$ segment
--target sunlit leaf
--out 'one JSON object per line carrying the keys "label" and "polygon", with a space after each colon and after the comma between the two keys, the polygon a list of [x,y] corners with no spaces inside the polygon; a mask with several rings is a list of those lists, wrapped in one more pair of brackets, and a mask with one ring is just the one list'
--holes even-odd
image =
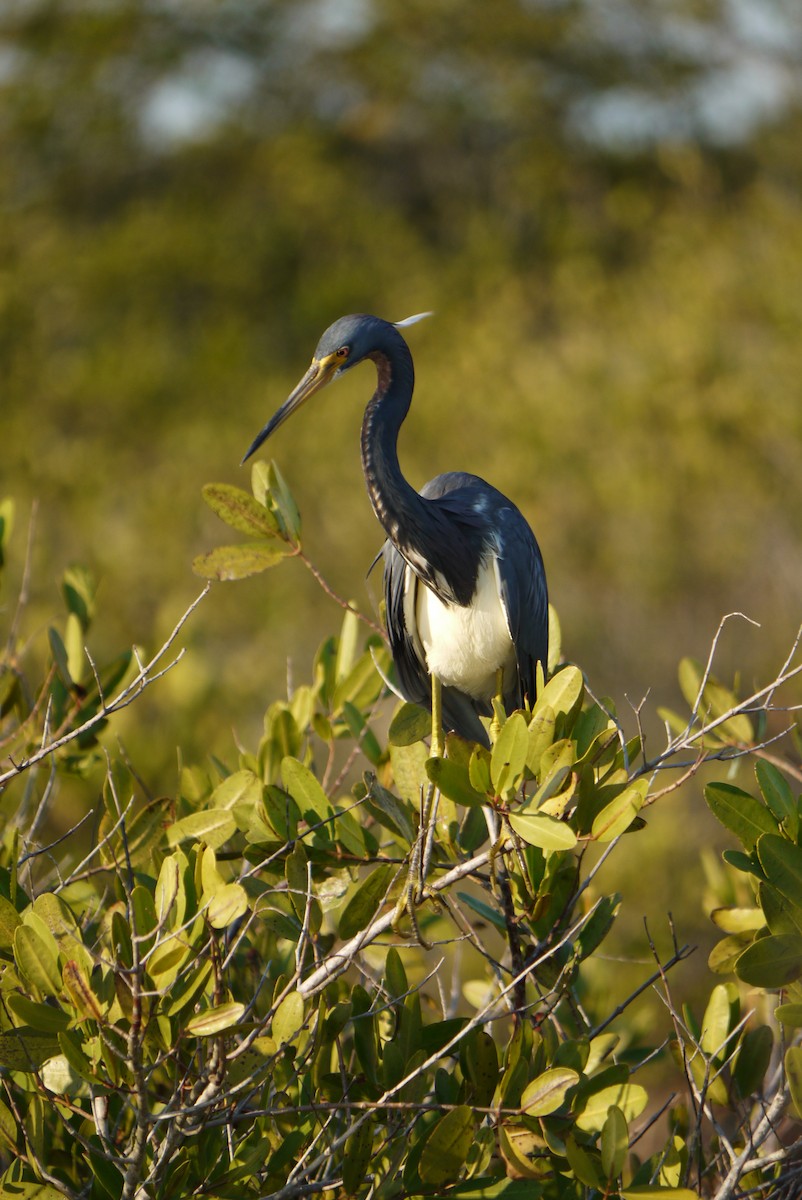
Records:
{"label": "sunlit leaf", "polygon": [[278,522],[272,513],[254,497],[242,489],[226,483],[208,483],[202,489],[203,500],[229,527],[253,537],[279,537]]}
{"label": "sunlit leaf", "polygon": [[584,684],[582,673],[578,667],[569,664],[554,674],[539,695],[533,708],[533,715],[542,712],[548,707],[556,714],[570,714],[580,705],[584,691]]}
{"label": "sunlit leaf", "polygon": [[591,830],[592,837],[602,843],[610,842],[627,830],[636,818],[646,798],[648,791],[648,780],[642,778],[629,785],[595,816]]}
{"label": "sunlit leaf", "polygon": [[279,1046],[286,1044],[292,1041],[303,1025],[304,1019],[304,1004],[303,997],[295,990],[286,995],[279,1005],[273,1017],[271,1029],[272,1036]]}
{"label": "sunlit leaf", "polygon": [[230,1001],[204,1011],[188,1019],[185,1028],[187,1033],[196,1036],[211,1036],[222,1032],[237,1024],[245,1011],[245,1005],[239,1002]]}
{"label": "sunlit leaf", "polygon": [[226,809],[209,809],[193,813],[176,822],[167,829],[167,841],[172,847],[186,840],[202,841],[214,848],[222,846],[237,830],[236,822],[231,812]]}
{"label": "sunlit leaf", "polygon": [[393,716],[389,729],[388,737],[391,744],[397,746],[407,746],[420,741],[431,733],[432,723],[431,714],[425,709],[417,705],[404,702]]}
{"label": "sunlit leaf", "polygon": [[520,711],[511,715],[500,730],[492,749],[490,768],[492,785],[497,795],[503,795],[509,789],[517,786],[525,766],[529,741],[529,732],[525,717]]}
{"label": "sunlit leaf", "polygon": [[630,1122],[642,1113],[648,1101],[648,1094],[642,1086],[630,1083],[622,1083],[607,1087],[591,1095],[576,1118],[576,1125],[585,1132],[600,1132],[606,1120],[610,1107],[614,1105],[620,1109],[626,1120]]}
{"label": "sunlit leaf", "polygon": [[554,1067],[542,1073],[526,1087],[521,1098],[521,1107],[528,1116],[541,1117],[557,1111],[563,1104],[568,1090],[579,1082],[579,1074],[573,1069],[566,1067]]}
{"label": "sunlit leaf", "polygon": [[195,557],[192,564],[193,571],[203,578],[230,581],[246,578],[274,566],[288,554],[287,546],[278,541],[274,542],[262,541],[221,546]]}
{"label": "sunlit leaf", "polygon": [[577,844],[577,838],[573,829],[565,822],[543,813],[511,813],[508,819],[515,832],[528,844],[550,851],[569,850]]}

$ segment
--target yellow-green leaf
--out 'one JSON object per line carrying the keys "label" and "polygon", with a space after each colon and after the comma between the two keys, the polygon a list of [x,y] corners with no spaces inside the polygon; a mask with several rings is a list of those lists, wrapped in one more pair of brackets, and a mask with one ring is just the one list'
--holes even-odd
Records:
{"label": "yellow-green leaf", "polygon": [[230,1001],[197,1014],[188,1020],[185,1027],[186,1032],[195,1036],[211,1036],[222,1032],[237,1024],[245,1011],[245,1007],[241,1002]]}
{"label": "yellow-green leaf", "polygon": [[574,830],[565,822],[543,813],[514,813],[509,816],[510,825],[519,836],[528,844],[550,851],[568,850],[576,845],[577,839]]}
{"label": "yellow-green leaf", "polygon": [[610,842],[624,832],[633,822],[644,802],[648,791],[648,780],[640,779],[626,787],[619,795],[599,812],[593,822],[591,832],[593,838],[602,843]]}
{"label": "yellow-green leaf", "polygon": [[542,1073],[525,1088],[521,1098],[521,1107],[528,1116],[539,1117],[553,1113],[562,1106],[568,1090],[579,1082],[579,1074],[569,1067],[554,1067]]}
{"label": "yellow-green leaf", "polygon": [[296,990],[287,994],[279,1005],[273,1017],[271,1030],[273,1038],[279,1046],[291,1042],[303,1025],[304,1017],[304,1002],[302,996]]}
{"label": "yellow-green leaf", "polygon": [[280,542],[261,541],[222,546],[195,557],[192,564],[193,571],[202,578],[229,581],[246,578],[276,565],[288,552],[287,547]]}
{"label": "yellow-green leaf", "polygon": [[461,1105],[446,1113],[436,1123],[429,1134],[420,1157],[418,1172],[422,1183],[431,1186],[436,1186],[456,1180],[464,1168],[467,1155],[475,1135],[476,1123],[471,1108],[466,1105]]}

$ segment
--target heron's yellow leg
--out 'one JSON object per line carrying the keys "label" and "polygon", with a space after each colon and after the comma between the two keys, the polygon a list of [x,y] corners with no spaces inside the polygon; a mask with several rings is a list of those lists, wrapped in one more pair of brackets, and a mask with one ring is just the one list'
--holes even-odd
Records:
{"label": "heron's yellow leg", "polygon": [[[496,865],[496,857],[504,841],[504,833],[500,822],[498,822],[494,812],[492,821],[488,818],[488,829],[491,839],[491,845],[489,853],[489,866],[492,886],[495,891],[497,882]],[[496,673],[496,684],[493,705],[493,715],[490,727],[491,741],[495,742],[501,730],[500,715],[503,711],[503,669],[499,668]],[[486,810],[486,819],[491,815]]]}
{"label": "heron's yellow leg", "polygon": [[431,679],[432,719],[431,750],[431,757],[443,757],[445,752],[443,733],[442,704],[442,689],[440,681],[436,676],[432,674]]}

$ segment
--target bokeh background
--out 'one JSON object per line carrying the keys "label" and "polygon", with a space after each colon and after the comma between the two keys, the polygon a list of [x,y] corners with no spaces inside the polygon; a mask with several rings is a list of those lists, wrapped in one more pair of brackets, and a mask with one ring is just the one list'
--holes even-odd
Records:
{"label": "bokeh background", "polygon": [[[84,562],[99,579],[99,611],[91,642],[98,660],[133,642],[155,650],[199,588],[190,562],[226,536],[199,496],[205,481],[249,482],[241,453],[305,368],[320,332],[341,313],[370,310],[392,319],[431,309],[436,317],[409,331],[419,383],[399,453],[414,485],[447,468],[476,471],[513,496],[538,532],[564,634],[564,650],[622,710],[648,693],[647,726],[658,703],[676,703],[676,664],[684,653],[704,657],[722,614],[741,610],[760,625],[729,624],[717,664],[728,683],[737,668],[746,687],[775,675],[802,615],[802,15],[797,0],[255,0],[8,0],[0,8],[0,413],[3,487],[20,505],[6,606],[21,575],[27,518],[36,501],[28,624],[36,634],[58,605],[58,576],[68,562]],[[177,742],[186,761],[235,758],[235,739],[254,745],[267,702],[284,691],[288,657],[297,682],[307,678],[314,647],[339,624],[339,614],[298,562],[247,582],[215,587],[187,630],[188,659],[135,707],[124,737],[154,792],[174,787]],[[303,511],[306,550],[336,590],[371,611],[380,583],[364,577],[381,539],[362,483],[357,432],[372,380],[363,367],[284,427],[270,446]],[[681,853],[699,888],[699,849],[713,837],[697,785],[654,817],[654,836],[620,877],[645,912],[681,905],[684,885],[674,866],[643,879],[643,858]]]}

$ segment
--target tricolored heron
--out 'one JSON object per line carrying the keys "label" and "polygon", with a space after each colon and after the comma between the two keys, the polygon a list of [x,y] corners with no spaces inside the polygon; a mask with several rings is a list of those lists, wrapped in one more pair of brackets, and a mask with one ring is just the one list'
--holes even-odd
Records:
{"label": "tricolored heron", "polygon": [[439,474],[418,493],[404,478],[397,458],[397,439],[411,402],[414,384],[413,358],[399,329],[420,318],[393,324],[372,315],[344,316],[328,328],[319,341],[307,373],[251,444],[243,462],[307,399],[360,362],[370,358],[377,370],[377,387],[365,410],[361,435],[362,463],[370,500],[388,539],[383,547],[387,630],[401,692],[408,700],[433,710],[433,753],[442,753],[440,724],[466,738],[488,744],[487,732],[478,717],[492,715],[492,699],[500,692],[507,712],[535,698],[537,663],[546,671],[548,652],[548,604],[546,578],[540,550],[528,523],[514,504],[482,478],[462,472]]}

